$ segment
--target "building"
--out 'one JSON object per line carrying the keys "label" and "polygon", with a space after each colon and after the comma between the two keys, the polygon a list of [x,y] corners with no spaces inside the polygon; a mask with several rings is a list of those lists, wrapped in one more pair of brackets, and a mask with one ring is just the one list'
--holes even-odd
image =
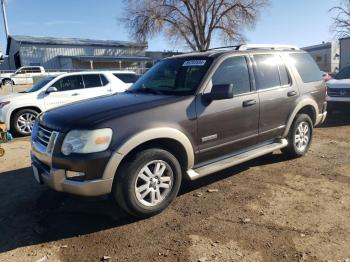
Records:
{"label": "building", "polygon": [[340,44],[340,69],[348,65],[350,65],[350,37],[346,37],[348,38],[343,38],[339,40]]}
{"label": "building", "polygon": [[337,72],[339,69],[340,54],[339,43],[337,42],[326,42],[328,43],[324,43],[317,45],[310,46],[302,48],[304,50],[310,53],[310,54],[314,59],[320,68],[321,71],[330,72]]}
{"label": "building", "polygon": [[146,63],[152,59],[145,57],[145,50],[148,48],[147,43],[137,43],[125,41],[96,40],[72,38],[40,37],[12,35],[8,37],[6,54],[8,57],[6,63],[9,70],[14,70],[22,66],[42,66],[47,70],[102,69],[124,69],[144,68]]}

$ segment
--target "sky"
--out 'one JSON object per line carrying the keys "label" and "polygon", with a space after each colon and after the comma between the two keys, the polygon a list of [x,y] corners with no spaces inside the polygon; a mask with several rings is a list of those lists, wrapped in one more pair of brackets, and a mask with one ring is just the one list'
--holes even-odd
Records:
{"label": "sky", "polygon": [[[62,0],[58,1],[50,0],[6,0],[8,21],[10,34],[18,35],[68,37],[113,40],[132,40],[127,29],[118,19],[123,15],[123,5],[121,0]],[[244,32],[248,43],[283,44],[292,44],[301,47],[310,45],[319,44],[323,41],[331,41],[335,39],[330,31],[330,27],[332,23],[331,15],[328,10],[338,4],[340,0],[271,0],[270,6],[263,11],[254,29]],[[186,49],[185,45],[169,43],[164,37],[159,36],[148,41],[149,50],[156,51],[170,50],[181,51]],[[2,20],[0,20],[0,48],[6,49],[6,39]],[[222,42],[215,38],[211,47],[222,46]]]}

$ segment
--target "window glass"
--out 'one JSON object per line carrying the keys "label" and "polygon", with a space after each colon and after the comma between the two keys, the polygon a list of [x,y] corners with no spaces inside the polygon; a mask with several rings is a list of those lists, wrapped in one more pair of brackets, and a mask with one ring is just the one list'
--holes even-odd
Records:
{"label": "window glass", "polygon": [[291,57],[291,58],[303,82],[306,83],[320,81],[322,80],[322,77],[320,73],[320,70],[316,63],[310,55],[306,53],[296,53],[288,55]]}
{"label": "window glass", "polygon": [[100,78],[103,86],[107,85],[109,82],[106,77],[102,74],[100,74]]}
{"label": "window glass", "polygon": [[101,87],[101,80],[99,74],[90,74],[88,75],[83,75],[84,82],[85,86],[85,88],[90,88]]}
{"label": "window glass", "polygon": [[281,85],[280,82],[278,66],[279,62],[278,58],[274,55],[267,54],[264,54],[260,55],[254,55],[254,59],[256,63],[256,71],[255,69],[256,75],[257,85],[259,89],[266,89],[279,86]]}
{"label": "window glass", "polygon": [[222,62],[214,74],[212,78],[212,85],[222,85],[233,84],[234,88],[234,94],[238,94],[247,93],[251,91],[249,72],[247,64],[245,57],[242,56],[229,58]]}
{"label": "window glass", "polygon": [[285,64],[283,60],[278,55],[277,60],[278,58],[279,71],[280,77],[280,81],[282,86],[289,85],[291,84],[291,79]]}
{"label": "window glass", "polygon": [[115,76],[125,83],[135,83],[137,81],[138,77],[136,74],[120,73],[114,73],[114,77]]}
{"label": "window glass", "polygon": [[41,72],[40,68],[36,67],[34,67],[31,69],[32,73],[40,73]]}
{"label": "window glass", "polygon": [[135,83],[127,92],[134,92],[158,94],[171,95],[177,95],[181,96],[186,95],[191,95],[195,93],[200,82],[210,66],[213,58],[203,57],[178,57],[176,58],[166,59],[161,61],[156,64],[140,78]]}
{"label": "window glass", "polygon": [[337,75],[333,78],[338,79],[350,79],[350,66],[348,66],[344,67],[338,74],[335,74]]}
{"label": "window glass", "polygon": [[84,87],[82,77],[81,75],[78,75],[74,76],[69,76],[62,78],[53,84],[52,86],[56,87],[58,90],[59,91],[68,91],[78,89],[83,89]]}

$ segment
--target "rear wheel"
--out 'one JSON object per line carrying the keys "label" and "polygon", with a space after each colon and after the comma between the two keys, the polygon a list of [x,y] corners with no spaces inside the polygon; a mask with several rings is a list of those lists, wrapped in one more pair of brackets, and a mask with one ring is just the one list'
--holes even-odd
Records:
{"label": "rear wheel", "polygon": [[143,218],[152,216],[159,213],[167,207],[176,197],[180,187],[182,174],[180,165],[177,159],[168,151],[161,149],[147,149],[136,154],[123,164],[114,181],[112,194],[117,203],[127,212],[132,215]]}
{"label": "rear wheel", "polygon": [[11,125],[11,130],[18,136],[28,136],[31,134],[34,122],[36,118],[39,113],[37,111],[30,109],[24,109],[15,113],[12,118]]}
{"label": "rear wheel", "polygon": [[288,146],[282,149],[283,153],[293,158],[300,157],[306,154],[311,144],[313,131],[313,123],[310,117],[306,114],[298,114],[295,119],[290,130],[287,138],[288,140]]}

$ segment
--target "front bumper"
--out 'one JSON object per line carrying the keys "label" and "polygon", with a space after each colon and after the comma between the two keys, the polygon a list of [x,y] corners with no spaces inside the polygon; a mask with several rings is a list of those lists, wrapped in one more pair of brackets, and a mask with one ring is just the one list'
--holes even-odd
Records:
{"label": "front bumper", "polygon": [[113,179],[100,179],[85,181],[78,181],[70,180],[66,178],[66,170],[50,168],[44,165],[34,157],[32,155],[32,166],[38,173],[39,182],[47,185],[51,188],[57,191],[69,193],[77,195],[86,196],[96,196],[105,195],[110,193],[112,188]]}
{"label": "front bumper", "polygon": [[[67,157],[63,160],[59,153],[55,152],[55,144],[60,138],[59,133],[54,140],[49,143],[50,146],[46,147],[32,139],[31,146],[32,146],[31,157],[34,176],[39,182],[47,185],[56,191],[65,192],[78,195],[87,196],[97,196],[109,194],[112,190],[113,178],[103,178],[101,173],[101,177],[90,179],[76,180],[66,177],[67,171],[87,172],[92,169],[99,170],[103,170],[104,168],[103,164],[96,166],[96,164],[100,163],[94,154],[92,160],[87,156],[83,156],[78,159],[70,159]],[[95,167],[92,167],[91,164],[95,164]],[[81,168],[83,170],[73,170]],[[85,166],[81,166],[85,163]]]}

